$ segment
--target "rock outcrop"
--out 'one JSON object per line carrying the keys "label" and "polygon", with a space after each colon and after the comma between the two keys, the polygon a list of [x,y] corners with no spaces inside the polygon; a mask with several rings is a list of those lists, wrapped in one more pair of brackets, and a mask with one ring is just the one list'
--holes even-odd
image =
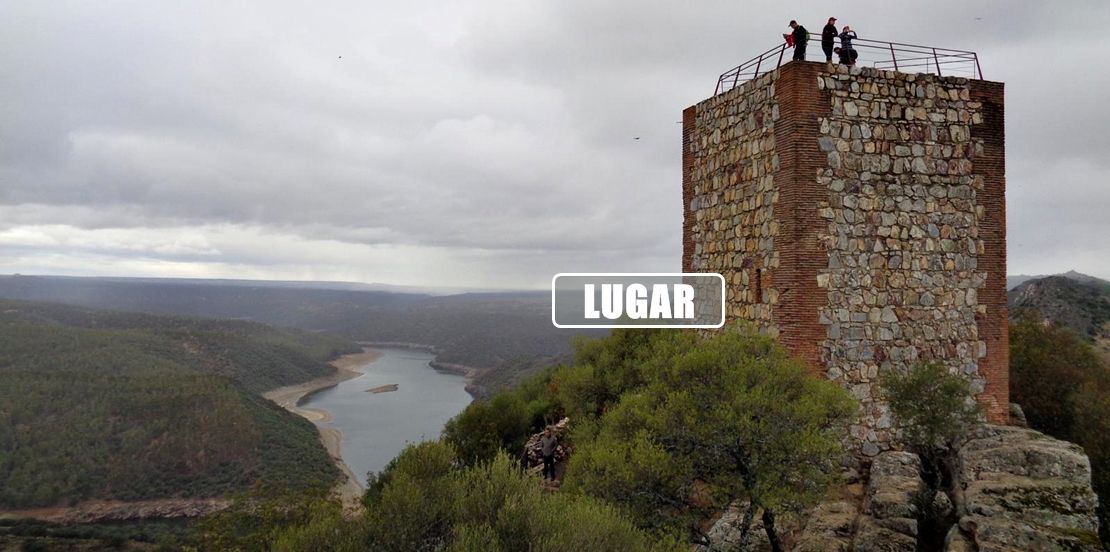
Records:
{"label": "rock outcrop", "polygon": [[[926,515],[949,520],[936,535],[946,552],[1103,551],[1098,535],[1097,498],[1091,487],[1090,462],[1080,447],[1028,429],[1010,426],[983,426],[961,444],[957,456],[951,492],[937,492],[928,505],[923,499],[930,494],[921,476],[921,463],[917,455],[892,450],[877,455],[872,465],[863,500],[844,499],[822,503],[803,514],[797,527],[779,527],[780,534],[793,532],[794,552],[914,552],[928,531],[920,525]],[[739,510],[731,509],[708,531],[717,546],[726,548],[738,539],[733,526],[738,523]],[[754,528],[747,550],[769,550],[762,528]],[[945,536],[943,530],[955,515],[958,519]]]}
{"label": "rock outcrop", "polygon": [[880,454],[872,464],[866,501],[859,522],[853,549],[860,552],[899,551],[913,552],[916,548],[918,533],[918,521],[922,512],[917,504],[924,489],[924,484],[920,477],[921,462],[917,455],[906,452],[889,451]]}
{"label": "rock outcrop", "polygon": [[859,512],[857,504],[847,501],[839,501],[821,504],[809,513],[801,535],[794,549],[795,552],[845,552],[849,550],[855,531],[856,523]]}
{"label": "rock outcrop", "polygon": [[1079,446],[1052,438],[1035,431],[1016,427],[986,426],[963,445],[958,454],[956,480],[957,505],[961,520],[949,535],[949,550],[1009,551],[1026,550],[1103,550],[1098,537],[1097,498],[1090,486],[1091,476],[1089,460]]}

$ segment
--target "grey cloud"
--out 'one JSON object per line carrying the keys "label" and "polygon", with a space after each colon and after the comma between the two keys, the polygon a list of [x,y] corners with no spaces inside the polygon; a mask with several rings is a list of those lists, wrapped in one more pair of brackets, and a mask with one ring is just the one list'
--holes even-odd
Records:
{"label": "grey cloud", "polygon": [[[1109,53],[1100,33],[1110,20],[1105,2],[1059,4],[943,1],[924,4],[857,2],[831,8],[827,2],[807,1],[787,6],[717,0],[696,3],[480,0],[475,2],[340,3],[314,6],[283,2],[201,3],[0,3],[0,66],[0,99],[13,113],[0,119],[0,231],[66,225],[87,241],[21,245],[21,251],[48,250],[52,260],[34,266],[65,267],[64,256],[97,255],[99,271],[112,255],[137,254],[90,244],[106,229],[142,245],[143,270],[178,270],[188,262],[207,275],[233,269],[378,278],[407,268],[433,279],[435,263],[455,262],[474,278],[471,285],[514,278],[537,286],[560,270],[676,270],[681,249],[680,120],[683,108],[710,96],[718,74],[777,43],[788,19],[797,18],[815,32],[830,14],[867,37],[979,50],[987,78],[1006,81],[1011,190],[1041,189],[1046,177],[1027,167],[1026,160],[1075,159],[1073,179],[1092,181],[1106,177],[1102,92],[1110,82],[1089,65]],[[1102,218],[1065,197],[1048,209],[1042,196],[1016,193],[1010,205],[1011,234],[1022,237],[1037,227],[1037,247],[1066,239],[1065,228],[1106,234]],[[1106,191],[1085,190],[1084,205],[1105,204]],[[1011,267],[1021,271],[1034,257],[1012,252]],[[394,272],[372,271],[367,263],[392,263]],[[191,229],[209,243],[188,242]]]}

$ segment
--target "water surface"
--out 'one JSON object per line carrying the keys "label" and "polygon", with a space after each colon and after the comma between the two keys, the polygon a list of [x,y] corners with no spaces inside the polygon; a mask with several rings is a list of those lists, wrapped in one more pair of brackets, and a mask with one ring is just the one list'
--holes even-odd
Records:
{"label": "water surface", "polygon": [[[325,410],[332,414],[332,422],[319,424],[324,427],[334,427],[342,432],[342,458],[365,485],[367,472],[379,471],[409,443],[438,438],[445,422],[463,410],[473,400],[465,390],[466,377],[439,371],[429,366],[435,355],[423,350],[378,348],[385,355],[363,368],[364,375],[307,396],[298,404],[303,407]],[[398,383],[398,391],[370,394],[365,390]]]}

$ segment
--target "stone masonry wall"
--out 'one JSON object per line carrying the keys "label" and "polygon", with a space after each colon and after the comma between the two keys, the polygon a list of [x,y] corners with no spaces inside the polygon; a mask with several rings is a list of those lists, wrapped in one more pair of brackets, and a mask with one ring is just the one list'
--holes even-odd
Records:
{"label": "stone masonry wall", "polygon": [[1008,349],[1005,300],[1004,140],[1002,84],[964,79],[794,61],[753,82],[689,108],[684,114],[685,271],[721,272],[728,282],[729,319],[750,319],[812,365],[816,372],[846,387],[861,403],[860,419],[850,430],[865,457],[887,449],[894,436],[879,380],[882,372],[932,359],[972,378],[974,390],[992,422],[1005,422],[1008,403]]}
{"label": "stone masonry wall", "polygon": [[978,257],[986,252],[978,230],[986,210],[975,200],[986,181],[972,172],[974,156],[983,154],[983,144],[971,138],[970,126],[982,123],[982,103],[971,101],[967,79],[905,74],[866,68],[852,70],[840,64],[834,73],[821,73],[816,87],[831,91],[832,116],[821,119],[818,147],[827,154],[827,166],[817,174],[817,183],[828,191],[827,200],[818,205],[818,214],[828,225],[819,237],[828,253],[828,266],[817,274],[818,286],[827,291],[828,303],[818,311],[820,323],[826,327],[826,339],[819,344],[829,379],[842,383],[861,402],[863,419],[851,429],[853,437],[864,441],[863,452],[872,456],[893,438],[890,417],[876,382],[881,369],[931,359],[944,362],[951,371],[972,377],[974,393],[981,394],[986,386],[978,371],[978,360],[987,356],[986,343],[979,339],[976,315],[987,315],[977,296],[989,275],[978,269]]}
{"label": "stone masonry wall", "polygon": [[775,150],[775,121],[781,117],[775,95],[776,71],[716,97],[684,113],[684,139],[695,141],[684,148],[684,200],[687,210],[684,236],[685,272],[714,272],[724,274],[726,281],[726,317],[752,321],[764,331],[777,335],[777,329],[771,322],[771,308],[779,299],[768,270],[778,265],[778,254],[774,248],[780,224],[773,215],[778,194],[775,188],[775,173],[779,167],[779,157]]}

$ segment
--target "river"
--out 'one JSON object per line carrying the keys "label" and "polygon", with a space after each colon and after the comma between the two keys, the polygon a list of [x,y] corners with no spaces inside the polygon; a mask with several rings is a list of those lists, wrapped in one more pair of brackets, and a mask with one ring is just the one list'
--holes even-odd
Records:
{"label": "river", "polygon": [[[464,389],[467,381],[464,376],[435,370],[429,365],[435,356],[427,351],[412,349],[375,348],[383,353],[382,357],[361,369],[363,375],[308,395],[299,402],[298,406],[331,412],[331,421],[318,425],[338,429],[342,435],[342,458],[365,486],[367,472],[378,472],[409,443],[438,438],[445,422],[463,410],[473,399]],[[397,391],[370,393],[366,390],[397,383]]]}

